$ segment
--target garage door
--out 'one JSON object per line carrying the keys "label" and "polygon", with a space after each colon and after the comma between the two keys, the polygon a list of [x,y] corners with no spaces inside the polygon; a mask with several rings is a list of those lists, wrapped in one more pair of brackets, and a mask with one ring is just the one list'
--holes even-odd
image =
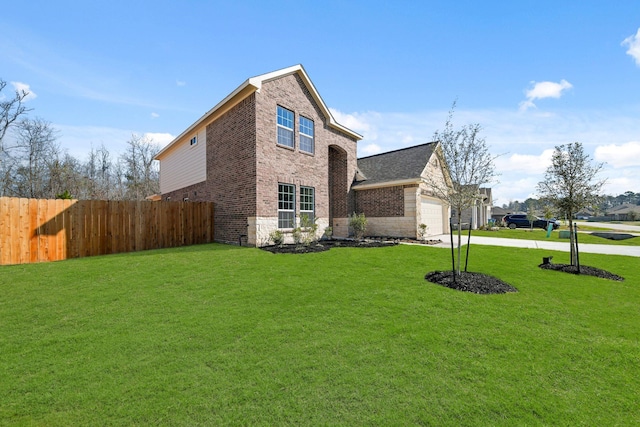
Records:
{"label": "garage door", "polygon": [[428,235],[438,235],[443,234],[443,208],[441,202],[428,199],[422,199],[421,204],[421,214],[422,222],[428,226]]}

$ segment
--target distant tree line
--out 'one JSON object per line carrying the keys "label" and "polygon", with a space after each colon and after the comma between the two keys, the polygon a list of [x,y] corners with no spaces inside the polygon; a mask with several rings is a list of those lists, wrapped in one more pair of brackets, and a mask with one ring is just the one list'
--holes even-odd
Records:
{"label": "distant tree line", "polygon": [[[640,205],[640,193],[635,193],[631,191],[628,191],[617,196],[607,195],[600,197],[600,201],[594,206],[594,210],[600,213],[604,213],[614,207],[626,204],[636,205]],[[528,198],[522,202],[517,200],[506,203],[501,206],[504,209],[514,212],[526,212],[531,205],[536,211],[543,211],[546,207],[544,199]]]}
{"label": "distant tree line", "polygon": [[159,192],[159,173],[157,163],[153,159],[159,150],[150,138],[133,134],[127,142],[126,150],[118,155],[113,156],[104,145],[92,147],[86,159],[80,160],[70,155],[59,146],[57,132],[48,121],[38,117],[29,117],[30,110],[23,104],[29,92],[17,91],[11,96],[2,93],[7,83],[0,78],[0,196],[32,198],[70,198],[90,200],[142,200],[146,197]]}

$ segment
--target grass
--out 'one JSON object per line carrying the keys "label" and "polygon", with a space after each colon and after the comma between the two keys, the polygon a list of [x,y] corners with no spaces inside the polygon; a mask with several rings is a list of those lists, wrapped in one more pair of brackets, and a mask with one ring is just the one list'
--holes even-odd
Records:
{"label": "grass", "polygon": [[[487,296],[463,293],[426,282],[423,278],[428,271],[449,267],[447,249],[403,245],[386,248],[337,248],[319,254],[275,255],[260,250],[215,244],[0,268],[0,424],[5,425],[465,425],[640,425],[637,403],[640,399],[640,274],[636,258],[582,254],[582,262],[626,277],[622,283],[537,269],[537,262],[550,251],[472,246],[470,270],[494,275],[519,289],[519,293]],[[568,254],[554,253],[554,260],[568,263]]]}
{"label": "grass", "polygon": [[[569,239],[559,239],[559,230],[552,231],[551,236],[547,238],[547,231],[540,229],[533,229],[533,230],[522,228],[515,229],[503,228],[498,231],[480,230],[472,230],[472,236],[494,237],[531,240],[546,241],[569,242]],[[611,245],[634,246],[640,246],[640,237],[634,237],[629,239],[617,241],[595,236],[588,233],[578,233],[578,240],[579,244],[600,244]],[[462,231],[466,239],[466,233],[469,231]]]}

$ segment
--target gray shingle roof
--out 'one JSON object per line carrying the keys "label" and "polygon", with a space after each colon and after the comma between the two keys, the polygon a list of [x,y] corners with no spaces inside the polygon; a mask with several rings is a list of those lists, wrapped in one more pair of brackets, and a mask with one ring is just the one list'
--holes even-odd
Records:
{"label": "gray shingle roof", "polygon": [[[438,142],[432,142],[415,146],[357,159],[357,164],[359,173],[353,186],[375,184],[393,181],[412,179],[418,180],[434,150]],[[364,180],[359,180],[363,178],[367,178]]]}

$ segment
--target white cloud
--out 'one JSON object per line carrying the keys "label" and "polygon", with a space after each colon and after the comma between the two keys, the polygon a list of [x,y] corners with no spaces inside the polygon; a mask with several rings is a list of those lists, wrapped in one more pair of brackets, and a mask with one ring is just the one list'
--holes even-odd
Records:
{"label": "white cloud", "polygon": [[186,86],[186,82],[184,81],[176,80],[176,85],[180,87],[185,86]]}
{"label": "white cloud", "polygon": [[27,95],[24,99],[25,102],[28,101],[35,99],[37,96],[35,92],[34,92],[30,89],[30,85],[20,82],[10,82],[13,86],[15,91],[22,93],[23,91],[28,94]]}
{"label": "white cloud", "polygon": [[630,48],[625,52],[635,59],[636,65],[640,66],[640,27],[636,34],[628,37],[622,42],[622,46],[627,46]]}
{"label": "white cloud", "polygon": [[520,110],[524,111],[532,107],[536,107],[533,101],[538,99],[553,98],[560,98],[564,91],[571,89],[573,87],[571,83],[563,79],[558,83],[548,81],[540,82],[531,82],[533,87],[527,90],[525,94],[527,99],[520,103]]}
{"label": "white cloud", "polygon": [[160,117],[160,115],[158,113],[154,112],[153,113],[152,111],[151,116],[154,119]]}
{"label": "white cloud", "polygon": [[168,144],[175,139],[175,136],[169,133],[155,133],[147,132],[149,133],[144,133],[144,137],[151,139],[161,148],[165,147]]}
{"label": "white cloud", "polygon": [[594,154],[595,159],[600,162],[604,162],[616,168],[633,167],[640,166],[640,142],[636,141],[633,141],[619,145],[613,144],[596,147]]}
{"label": "white cloud", "polygon": [[525,174],[543,174],[551,163],[553,149],[545,149],[540,155],[522,154],[512,154],[508,156],[501,156],[496,159],[495,163],[496,169],[503,172],[508,171],[508,172],[515,171]]}
{"label": "white cloud", "polygon": [[368,121],[367,113],[354,113],[350,114],[341,112],[341,111],[330,108],[330,111],[335,120],[340,124],[352,130],[362,134],[370,130],[371,128],[370,124]]}
{"label": "white cloud", "polygon": [[365,145],[361,150],[363,154],[370,155],[374,155],[379,153],[382,151],[380,147],[376,144],[372,144]]}

